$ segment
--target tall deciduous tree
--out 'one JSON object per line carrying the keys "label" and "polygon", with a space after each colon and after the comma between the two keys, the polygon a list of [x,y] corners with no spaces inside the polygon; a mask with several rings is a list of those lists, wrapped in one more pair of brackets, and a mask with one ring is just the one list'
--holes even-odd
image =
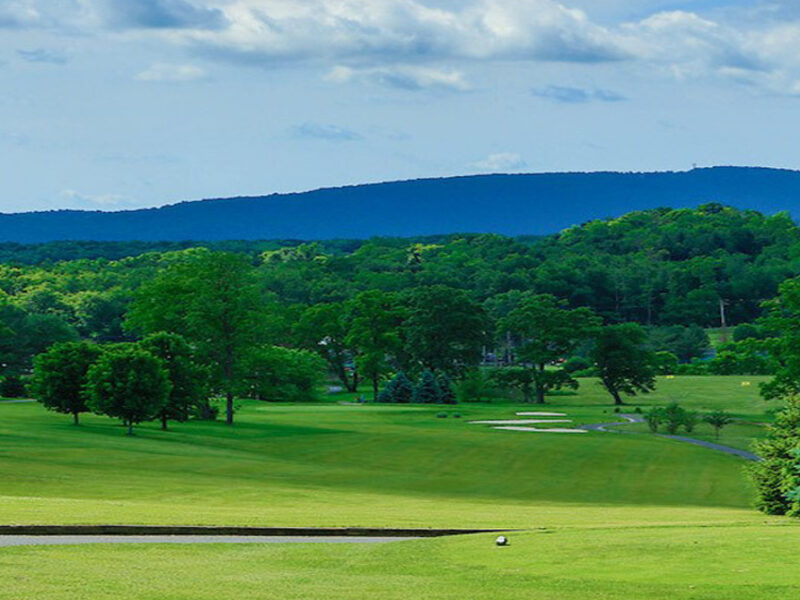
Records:
{"label": "tall deciduous tree", "polygon": [[568,309],[565,303],[548,294],[528,296],[520,305],[499,322],[500,331],[508,331],[520,341],[516,351],[519,362],[532,365],[536,403],[544,403],[546,393],[550,390],[568,386],[577,386],[577,382],[560,368],[556,366],[558,360],[568,357],[580,343],[591,337],[593,331],[600,323],[600,319],[588,308]]}
{"label": "tall deciduous tree", "polygon": [[349,311],[343,303],[333,302],[334,303],[313,305],[304,310],[294,328],[294,336],[297,342],[302,348],[315,352],[325,359],[331,370],[341,382],[345,389],[350,392],[356,392],[358,384],[358,369],[350,368],[349,363],[353,357],[353,353],[346,342],[350,326]]}
{"label": "tall deciduous tree", "polygon": [[228,253],[199,251],[191,254],[184,260],[171,266],[139,290],[127,318],[126,327],[146,333],[165,331],[181,334],[197,348],[198,355],[209,368],[216,387],[224,393],[226,398],[226,424],[234,424],[234,398],[239,368],[249,352],[265,340],[265,317],[262,299],[255,282],[253,268],[245,257]]}
{"label": "tall deciduous tree", "polygon": [[408,293],[406,299],[408,315],[403,327],[405,338],[405,353],[411,371],[428,370],[458,375],[480,363],[483,347],[489,340],[490,321],[484,308],[475,302],[462,290],[440,285],[417,288]]}
{"label": "tall deciduous tree", "polygon": [[122,419],[128,428],[128,435],[133,435],[133,425],[153,419],[160,414],[169,397],[171,385],[163,362],[145,350],[135,345],[121,345],[103,353],[90,368],[87,375],[88,406],[95,412]]}
{"label": "tall deciduous tree", "polygon": [[378,398],[380,381],[390,369],[390,358],[401,347],[400,328],[404,314],[394,295],[376,290],[359,293],[349,304],[351,319],[350,329],[345,342],[357,351],[356,364],[362,377],[369,379],[372,383],[374,398]]}
{"label": "tall deciduous tree", "polygon": [[206,418],[210,413],[207,390],[207,371],[194,361],[192,349],[183,337],[173,333],[160,332],[146,336],[139,344],[142,348],[163,361],[171,386],[170,394],[159,414],[163,429],[167,430],[168,420],[187,421],[193,409],[198,408]]}
{"label": "tall deciduous tree", "polygon": [[34,361],[33,392],[37,400],[50,410],[61,413],[73,415],[74,424],[79,425],[79,413],[90,411],[86,403],[85,386],[89,369],[102,353],[101,348],[95,344],[87,342],[64,342],[53,345],[50,349],[36,357]]}
{"label": "tall deciduous tree", "polygon": [[623,404],[622,395],[634,396],[638,393],[649,393],[655,389],[656,360],[654,353],[646,349],[647,336],[642,327],[634,322],[599,328],[590,354],[600,382],[613,398],[615,406]]}

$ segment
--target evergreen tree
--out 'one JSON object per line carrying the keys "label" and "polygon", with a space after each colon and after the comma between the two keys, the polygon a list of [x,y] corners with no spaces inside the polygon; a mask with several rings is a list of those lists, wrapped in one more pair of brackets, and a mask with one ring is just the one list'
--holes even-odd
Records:
{"label": "evergreen tree", "polygon": [[453,388],[451,378],[444,372],[440,372],[437,377],[437,382],[440,393],[440,402],[444,404],[456,404],[457,402],[455,392]]}
{"label": "evergreen tree", "polygon": [[414,398],[414,385],[408,377],[401,370],[389,383],[392,389],[390,401],[399,404],[408,404]]}
{"label": "evergreen tree", "polygon": [[435,376],[432,371],[426,369],[423,373],[418,384],[414,389],[413,402],[421,404],[432,404],[439,403],[441,399],[441,391],[439,387]]}
{"label": "evergreen tree", "polygon": [[800,396],[793,396],[787,399],[785,407],[776,415],[775,422],[769,429],[768,438],[756,443],[756,452],[763,460],[750,466],[750,474],[758,493],[756,505],[762,512],[769,514],[783,514],[800,515],[800,497],[789,497],[800,485],[800,455],[797,450],[800,446]]}

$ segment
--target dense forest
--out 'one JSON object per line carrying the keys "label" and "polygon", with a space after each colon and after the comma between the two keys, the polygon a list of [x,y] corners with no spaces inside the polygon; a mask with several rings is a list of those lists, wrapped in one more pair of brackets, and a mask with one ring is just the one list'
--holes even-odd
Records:
{"label": "dense forest", "polygon": [[435,236],[422,238],[382,238],[304,243],[300,241],[182,242],[56,242],[38,245],[0,244],[0,285],[6,303],[33,315],[53,315],[83,335],[104,340],[124,337],[119,324],[134,291],[155,273],[201,247],[245,255],[256,270],[266,299],[285,305],[305,305],[343,301],[364,290],[400,291],[435,284],[461,289],[491,310],[499,310],[504,299],[524,290],[551,294],[568,302],[571,307],[588,306],[609,322],[636,321],[646,325],[681,325],[720,326],[722,304],[728,326],[751,321],[760,314],[760,303],[774,296],[781,282],[800,273],[800,231],[786,213],[769,216],[708,203],[697,209],[659,209],[630,213],[618,219],[592,221],[552,236],[511,238],[498,235]]}
{"label": "dense forest", "polygon": [[[319,340],[341,338],[338,359],[329,361],[333,373],[347,383],[343,365],[353,363],[354,351],[343,341],[350,333],[344,321],[354,319],[365,292],[384,293],[399,307],[418,305],[417,314],[431,304],[445,304],[455,298],[479,310],[481,335],[472,340],[483,352],[469,361],[513,362],[516,337],[497,326],[531,295],[553,296],[567,309],[588,308],[606,325],[633,322],[646,326],[652,350],[671,352],[682,364],[703,357],[710,347],[703,328],[751,323],[761,315],[763,302],[775,296],[780,283],[800,273],[800,231],[786,213],[770,216],[709,203],[696,209],[656,209],[631,213],[618,219],[591,221],[548,237],[512,238],[489,234],[408,239],[392,238],[318,243],[286,242],[224,242],[208,244],[64,242],[30,246],[3,244],[0,271],[0,357],[5,378],[29,374],[34,357],[56,342],[82,339],[100,342],[132,341],[148,332],[131,325],[131,303],[156,281],[175,281],[183,264],[188,271],[200,255],[237,256],[256,292],[255,309],[264,314],[264,340],[276,346],[319,351]],[[165,290],[165,303],[181,302],[175,291]],[[762,373],[765,365],[750,361],[748,369]]]}

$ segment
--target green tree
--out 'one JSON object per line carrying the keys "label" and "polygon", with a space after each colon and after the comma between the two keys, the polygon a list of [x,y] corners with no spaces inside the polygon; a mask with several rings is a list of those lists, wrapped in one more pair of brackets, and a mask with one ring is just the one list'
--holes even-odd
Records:
{"label": "green tree", "polygon": [[347,342],[350,325],[350,311],[342,302],[334,302],[327,304],[319,304],[308,307],[303,312],[294,327],[294,336],[300,347],[315,352],[325,359],[331,369],[347,391],[356,392],[358,388],[358,371],[348,367],[354,355]]}
{"label": "green tree", "polygon": [[62,342],[77,341],[78,337],[77,332],[60,317],[55,314],[45,314],[29,313],[6,300],[0,300],[0,368],[3,374],[17,376],[25,374],[30,370],[34,357],[46,350],[55,343]]}
{"label": "green tree", "polygon": [[758,344],[774,360],[775,376],[772,380],[760,386],[762,396],[767,400],[786,399],[800,395],[800,277],[784,282],[779,289],[779,297],[765,304],[766,313],[762,320],[765,330],[781,333],[777,336],[769,338]]}
{"label": "green tree", "polygon": [[168,374],[162,361],[143,349],[135,345],[120,345],[103,353],[89,369],[87,379],[88,406],[94,412],[121,419],[128,429],[128,435],[133,435],[133,425],[151,420],[159,415],[168,399],[170,392],[170,384]]}
{"label": "green tree", "polygon": [[471,300],[465,291],[440,285],[415,288],[407,294],[408,317],[404,324],[406,363],[412,372],[426,369],[454,374],[460,374],[480,363],[483,347],[489,340],[490,321],[483,307]]}
{"label": "green tree", "polygon": [[406,404],[412,401],[414,394],[414,387],[410,379],[403,372],[399,372],[394,376],[380,393],[377,398],[377,402],[388,403],[395,403]]}
{"label": "green tree", "polygon": [[776,414],[774,424],[769,427],[766,439],[756,442],[755,450],[762,460],[750,465],[749,470],[757,491],[757,508],[768,514],[789,514],[800,517],[800,498],[791,495],[800,485],[800,456],[797,451],[800,446],[800,396],[792,396],[785,399],[785,406]]}
{"label": "green tree", "polygon": [[423,404],[432,404],[439,403],[441,399],[441,391],[433,371],[427,370],[422,373],[420,380],[414,389],[413,402]]}
{"label": "green tree", "polygon": [[498,326],[501,331],[508,331],[521,341],[516,351],[519,362],[531,365],[537,403],[544,403],[546,394],[549,390],[561,388],[565,386],[577,387],[577,381],[556,365],[557,361],[570,355],[581,342],[591,337],[594,330],[600,323],[600,319],[588,308],[569,309],[565,303],[548,294],[530,295],[520,305],[501,320]]}
{"label": "green tree", "polygon": [[211,410],[208,402],[207,371],[196,363],[190,346],[182,336],[172,333],[161,332],[149,335],[140,342],[140,346],[154,356],[162,360],[170,381],[170,395],[158,415],[162,424],[162,429],[167,430],[169,419],[184,423],[194,411],[198,410],[205,418],[210,418]]}
{"label": "green tree", "polygon": [[456,396],[451,379],[446,373],[440,372],[437,376],[436,380],[439,388],[441,402],[445,404],[456,404]]}
{"label": "green tree", "polygon": [[521,367],[507,367],[505,368],[493,369],[490,373],[490,380],[502,388],[507,389],[517,389],[522,395],[523,401],[527,403],[533,401],[534,397],[537,373],[532,369]]}
{"label": "green tree", "polygon": [[724,410],[718,409],[704,416],[703,420],[714,428],[715,434],[715,439],[719,439],[721,430],[733,421],[732,416]]}
{"label": "green tree", "polygon": [[89,411],[86,401],[85,386],[89,369],[102,353],[101,348],[95,344],[87,342],[62,342],[52,346],[46,351],[35,358],[32,385],[34,396],[48,409],[60,413],[73,415],[74,424],[78,426],[80,413]]}
{"label": "green tree", "polygon": [[647,337],[643,328],[635,322],[601,327],[595,338],[591,353],[591,357],[601,384],[613,398],[615,406],[624,404],[621,395],[634,396],[638,393],[649,393],[655,389],[655,355],[646,348]]}
{"label": "green tree", "polygon": [[253,349],[266,340],[266,318],[263,300],[255,281],[253,268],[245,257],[222,252],[199,252],[188,253],[182,260],[171,265],[139,289],[126,319],[126,327],[130,330],[146,333],[162,331],[180,334],[197,349],[198,358],[208,368],[215,386],[224,393],[226,400],[226,423],[232,426],[234,419],[234,398],[242,362]]}
{"label": "green tree", "polygon": [[395,296],[376,290],[359,293],[348,305],[351,320],[349,333],[346,338],[346,344],[356,350],[356,365],[361,376],[371,381],[373,390],[373,398],[378,399],[380,382],[391,368],[390,358],[401,347],[400,328],[404,313],[398,304]]}
{"label": "green tree", "polygon": [[242,366],[239,393],[259,400],[291,402],[308,402],[318,400],[318,389],[324,380],[325,362],[317,354],[304,350],[265,345],[257,348],[244,359]]}

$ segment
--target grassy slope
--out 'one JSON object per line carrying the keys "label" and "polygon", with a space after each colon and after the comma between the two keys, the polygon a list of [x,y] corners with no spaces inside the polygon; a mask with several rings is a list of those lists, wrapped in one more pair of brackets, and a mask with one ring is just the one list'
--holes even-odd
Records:
{"label": "grassy slope", "polygon": [[[609,434],[546,435],[497,431],[465,422],[473,418],[510,418],[521,407],[504,404],[462,406],[450,411],[463,413],[463,419],[436,419],[439,407],[341,406],[328,404],[297,406],[244,403],[234,429],[217,422],[177,424],[172,432],[160,432],[154,424],[140,428],[136,438],[123,437],[121,427],[104,417],[87,416],[79,429],[71,425],[68,418],[43,411],[38,405],[14,404],[1,406],[0,522],[76,523],[91,522],[301,525],[528,526],[590,522],[619,513],[622,521],[641,508],[660,507],[670,520],[687,513],[714,520],[721,509],[747,514],[752,492],[743,477],[741,460],[700,448],[649,436],[620,436]],[[661,399],[697,392],[691,402],[704,406],[706,395],[723,394],[727,406],[741,414],[756,415],[755,390],[741,388],[737,381],[688,379],[663,381]],[[550,407],[562,409],[579,423],[615,419],[600,388],[589,381],[580,395],[552,398]]]}
{"label": "grassy slope", "polygon": [[[466,423],[470,418],[509,417],[522,407],[508,404],[463,405],[446,411],[463,413],[464,419],[436,419],[439,407],[295,406],[244,403],[234,430],[219,424],[187,423],[166,434],[148,425],[132,440],[109,420],[90,416],[80,429],[34,405],[0,405],[0,522],[246,523],[268,525],[502,526],[534,529],[513,535],[511,548],[495,549],[490,535],[367,546],[109,546],[0,549],[0,598],[301,598],[620,598],[755,599],[796,597],[800,591],[800,560],[794,550],[800,527],[787,519],[767,518],[750,509],[751,493],[740,459],[649,435],[580,434],[547,435],[504,432]],[[721,406],[753,424],[769,419],[755,385],[741,387],[741,378],[680,378],[661,382],[660,390],[643,405],[676,400],[699,411]],[[579,395],[552,398],[548,409],[561,409],[579,422],[614,421],[607,399],[593,382],[585,382]]]}

